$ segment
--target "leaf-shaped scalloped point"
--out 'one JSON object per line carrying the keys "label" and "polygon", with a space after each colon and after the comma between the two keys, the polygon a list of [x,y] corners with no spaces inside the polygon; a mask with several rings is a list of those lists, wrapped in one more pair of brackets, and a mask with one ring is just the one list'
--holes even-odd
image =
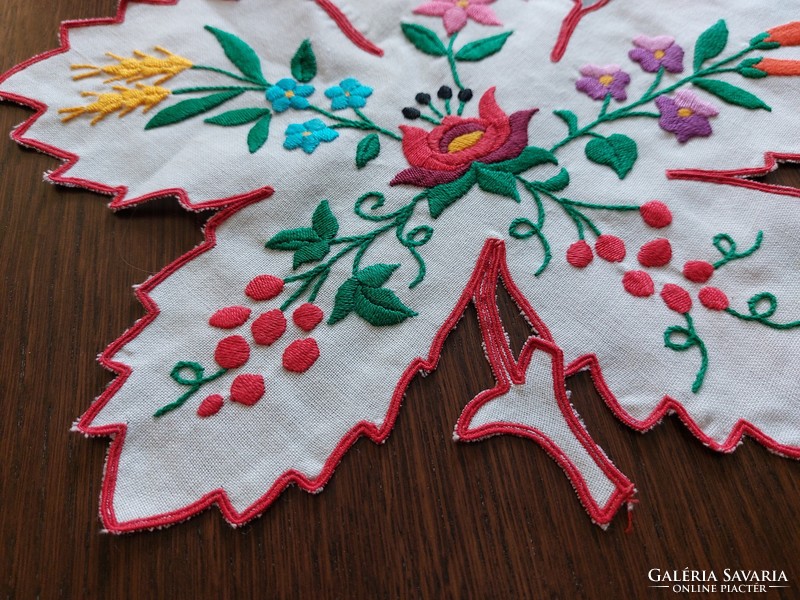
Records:
{"label": "leaf-shaped scalloped point", "polygon": [[232,329],[242,325],[249,319],[252,310],[243,306],[229,306],[216,311],[209,319],[209,325],[222,329]]}

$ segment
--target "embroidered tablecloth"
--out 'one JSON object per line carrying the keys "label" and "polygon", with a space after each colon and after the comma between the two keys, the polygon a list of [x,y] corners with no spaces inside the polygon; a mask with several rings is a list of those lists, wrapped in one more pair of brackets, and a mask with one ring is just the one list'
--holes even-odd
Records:
{"label": "embroidered tablecloth", "polygon": [[[31,59],[0,77],[0,97],[33,107],[37,113],[11,133],[14,140],[65,160],[48,179],[109,194],[113,210],[172,195],[188,210],[218,209],[205,228],[206,241],[140,285],[135,292],[149,313],[106,349],[99,362],[119,375],[74,425],[84,434],[112,436],[99,512],[107,529],[116,532],[170,525],[215,504],[233,525],[258,516],[289,484],[320,492],[343,455],[361,435],[382,443],[390,434],[410,380],[435,368],[444,341],[471,302],[478,311],[486,356],[498,385],[465,402],[452,438],[467,442],[505,433],[534,440],[562,466],[592,520],[605,527],[620,507],[633,503],[636,488],[591,437],[570,403],[564,377],[587,369],[608,406],[628,426],[646,432],[667,413],[677,413],[693,434],[712,449],[729,453],[748,435],[779,455],[800,458],[797,357],[800,346],[796,189],[762,184],[755,177],[799,156],[797,91],[800,65],[798,9],[787,4],[753,8],[752,2],[594,2],[543,0],[435,0],[424,2],[201,0],[122,1],[115,19],[65,23],[59,49]],[[521,353],[512,352],[496,303],[499,285],[507,289],[531,329]]]}

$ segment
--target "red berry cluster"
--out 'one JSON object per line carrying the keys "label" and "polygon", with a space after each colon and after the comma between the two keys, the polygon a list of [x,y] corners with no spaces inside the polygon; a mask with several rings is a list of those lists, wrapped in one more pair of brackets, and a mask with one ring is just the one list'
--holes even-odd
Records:
{"label": "red berry cluster", "polygon": [[[609,262],[622,262],[626,255],[626,248],[624,240],[614,235],[602,234],[596,240],[594,250],[600,258]],[[646,243],[640,251],[638,257],[639,261],[646,266],[662,266],[671,260],[671,249],[667,240],[661,239]],[[655,200],[646,203],[640,207],[639,211],[644,222],[648,225],[655,228],[662,228],[668,226],[672,221],[672,215],[669,209],[664,203]],[[585,240],[581,239],[573,243],[568,249],[566,255],[567,262],[571,265],[578,268],[584,268],[592,262],[594,255],[591,247]]]}
{"label": "red berry cluster", "polygon": [[[287,327],[287,321],[282,309],[273,309],[261,314],[252,321],[250,329],[254,343],[260,346],[271,346],[283,336]],[[289,372],[304,373],[319,359],[319,348],[315,339],[310,337],[292,341],[284,350],[282,360],[283,367]],[[250,360],[251,344],[241,335],[231,335],[219,340],[213,358],[222,369],[233,369],[242,367]],[[236,376],[230,387],[230,400],[249,406],[255,405],[265,394],[265,379],[260,374],[244,373]],[[259,275],[251,280],[245,288],[245,295],[258,302],[272,300],[283,291],[284,281],[272,275]],[[236,305],[223,308],[215,312],[209,319],[209,324],[214,327],[227,330],[238,328],[248,322],[252,312],[250,308]],[[323,312],[317,305],[306,303],[296,309],[291,316],[294,322],[302,331],[311,332],[323,319]],[[218,393],[204,398],[196,413],[203,418],[212,416],[222,408],[224,399]]]}
{"label": "red berry cluster", "polygon": [[[637,256],[638,261],[645,267],[657,267],[666,266],[672,260],[672,249],[669,240],[662,238],[648,242],[642,246]],[[637,297],[649,297],[655,293],[654,282],[647,272],[639,270],[625,272],[622,281],[624,289],[630,294]],[[688,292],[680,286],[672,283],[663,285],[660,295],[669,308],[681,314],[687,314],[692,308],[692,299]],[[710,262],[699,260],[690,260],[685,263],[682,271],[685,278],[694,283],[706,283],[713,275],[715,268]],[[730,305],[725,293],[716,287],[706,286],[699,291],[698,296],[701,303],[707,308],[720,311],[725,309]],[[652,224],[643,211],[643,217],[646,223]],[[644,204],[643,208],[654,203]],[[668,212],[667,208],[661,205]]]}

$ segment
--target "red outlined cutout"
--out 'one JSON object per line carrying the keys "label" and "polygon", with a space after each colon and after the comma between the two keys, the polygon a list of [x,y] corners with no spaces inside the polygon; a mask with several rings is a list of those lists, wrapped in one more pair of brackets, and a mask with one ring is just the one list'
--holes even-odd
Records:
{"label": "red outlined cutout", "polygon": [[606,6],[612,0],[598,0],[593,4],[589,6],[584,6],[583,0],[573,0],[574,5],[563,21],[558,35],[557,42],[552,51],[551,58],[551,62],[559,62],[563,57],[572,36],[580,21],[587,15]]}
{"label": "red outlined cutout", "polygon": [[[113,186],[87,179],[66,176],[67,172],[80,160],[79,155],[32,138],[24,137],[28,130],[49,108],[45,103],[9,92],[0,90],[0,100],[6,100],[34,109],[35,113],[11,133],[11,138],[20,145],[34,149],[63,161],[61,165],[46,176],[51,182],[68,186],[75,186],[112,197],[109,207],[115,211],[155,199],[174,195],[183,207],[191,211],[220,208],[241,202],[266,198],[272,193],[268,185],[242,194],[194,203],[183,188],[166,188],[133,198],[127,198],[128,186]],[[73,29],[85,27],[114,25],[123,23],[129,2],[165,6],[177,4],[178,0],[119,0],[116,16],[91,19],[71,20],[63,22],[59,29],[60,47],[32,57],[0,75],[0,85],[15,74],[34,64],[70,50],[69,32]],[[382,50],[373,45],[357,31],[342,12],[329,0],[315,0],[334,20],[351,41],[361,48],[374,54],[382,55]]]}
{"label": "red outlined cutout", "polygon": [[795,187],[765,183],[751,180],[750,177],[761,177],[777,169],[780,163],[800,163],[800,154],[784,153],[769,151],[764,154],[764,166],[729,170],[676,169],[666,171],[667,178],[675,180],[686,180],[737,186],[764,192],[795,197],[800,197],[800,189]]}
{"label": "red outlined cutout", "polygon": [[[365,436],[378,444],[386,440],[394,425],[407,387],[418,372],[434,370],[437,365],[445,339],[461,318],[468,304],[475,298],[479,288],[486,280],[486,271],[500,272],[509,291],[519,303],[524,297],[511,280],[505,261],[505,246],[501,240],[488,239],[477,260],[475,269],[454,309],[434,337],[427,359],[417,358],[407,368],[397,384],[381,427],[366,421],[358,422],[340,441],[328,458],[318,476],[312,478],[293,470],[283,473],[259,500],[240,513],[233,507],[224,489],[214,490],[179,510],[124,522],[117,520],[114,509],[114,498],[120,457],[128,428],[123,423],[92,427],[92,421],[123,385],[132,372],[130,367],[114,360],[114,356],[156,318],[160,310],[148,293],[186,264],[215,246],[217,228],[233,215],[256,201],[249,199],[227,208],[209,219],[205,230],[206,240],[197,247],[172,263],[137,288],[135,294],[148,313],[106,349],[99,358],[99,362],[118,376],[75,424],[75,430],[88,435],[112,437],[105,468],[105,476],[101,491],[100,516],[108,532],[119,533],[167,526],[187,519],[214,504],[218,506],[225,519],[233,525],[240,525],[258,516],[292,483],[311,493],[320,491],[330,478],[343,456],[359,437]],[[524,357],[550,337],[546,327],[528,306],[526,311],[540,337],[528,342],[528,350],[523,352],[518,363],[511,355],[507,343],[501,351],[503,364],[514,380],[524,379]],[[496,303],[486,309],[492,323],[490,336],[502,335]],[[608,522],[610,508],[593,512],[588,498],[581,497],[596,522]],[[549,452],[566,469],[574,468],[563,461],[555,448],[549,448]],[[510,433],[532,437],[531,431],[522,431],[518,427]],[[618,507],[625,499],[619,498],[613,503]],[[563,379],[563,369],[556,374]],[[589,452],[602,452],[596,447]]]}
{"label": "red outlined cutout", "polygon": [[[455,430],[457,438],[464,441],[478,441],[494,435],[508,434],[533,440],[542,447],[565,472],[592,520],[600,526],[608,525],[620,507],[632,500],[635,490],[633,483],[613,465],[600,447],[596,444],[580,421],[566,395],[563,351],[554,343],[550,332],[512,280],[505,258],[505,246],[500,240],[488,240],[487,247],[493,244],[494,250],[489,263],[479,264],[476,273],[481,269],[482,280],[474,287],[473,303],[477,310],[486,352],[498,383],[495,387],[479,394],[467,404],[459,418]],[[472,428],[472,419],[482,406],[509,392],[512,384],[521,385],[526,382],[526,371],[533,355],[536,351],[550,354],[553,379],[553,393],[561,413],[571,432],[616,488],[603,507],[598,504],[579,469],[556,443],[540,430],[525,424],[512,422],[495,422]],[[526,341],[517,360],[513,355],[500,317],[496,299],[496,287],[500,280],[535,331]]]}
{"label": "red outlined cutout", "polygon": [[665,416],[673,413],[677,415],[690,432],[709,448],[717,452],[732,453],[742,441],[742,437],[746,435],[752,438],[772,452],[784,457],[800,459],[800,448],[779,443],[765,434],[753,424],[743,419],[738,420],[724,442],[720,443],[708,436],[692,418],[682,404],[666,395],[646,419],[640,420],[633,417],[622,407],[605,381],[597,356],[593,354],[587,354],[576,359],[567,366],[566,377],[588,369],[598,392],[618,419],[633,429],[643,433],[658,425]]}

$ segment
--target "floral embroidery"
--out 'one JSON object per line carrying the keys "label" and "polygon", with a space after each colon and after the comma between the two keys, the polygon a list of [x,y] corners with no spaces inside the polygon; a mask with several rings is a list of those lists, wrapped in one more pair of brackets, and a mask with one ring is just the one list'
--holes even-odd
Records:
{"label": "floral embroidery", "polygon": [[292,108],[300,110],[308,108],[311,105],[307,99],[314,91],[314,87],[310,85],[300,85],[293,79],[284,78],[278,81],[266,91],[266,98],[270,101],[275,112],[280,113]]}
{"label": "floral embroidery", "polygon": [[635,48],[629,51],[630,59],[639,63],[644,71],[655,73],[662,67],[667,71],[674,73],[679,73],[683,71],[684,50],[675,43],[675,38],[668,36],[649,37],[641,35],[633,39]]}
{"label": "floral embroidery", "polygon": [[442,17],[444,26],[449,36],[461,30],[467,24],[467,20],[471,19],[481,24],[498,26],[503,25],[497,18],[494,12],[488,5],[494,3],[495,0],[433,0],[415,8],[413,12],[421,15]]}
{"label": "floral embroidery", "polygon": [[329,88],[325,91],[325,95],[332,100],[331,105],[332,110],[341,110],[347,108],[359,109],[365,107],[366,103],[366,98],[372,94],[373,89],[363,85],[356,79],[352,78],[348,78],[340,82],[339,86],[334,86]]}
{"label": "floral embroidery", "polygon": [[623,101],[627,99],[626,88],[630,82],[630,76],[622,70],[619,65],[608,65],[604,66],[586,65],[579,70],[583,77],[576,82],[576,88],[596,100],[602,100],[607,97],[611,97],[618,101]]}
{"label": "floral embroidery", "polygon": [[714,105],[700,100],[695,94],[688,90],[680,90],[673,97],[661,96],[656,99],[655,103],[661,113],[659,124],[662,129],[675,134],[679,142],[684,143],[694,137],[706,137],[712,135],[712,129],[708,118],[716,116],[720,113]]}
{"label": "floral embroidery", "polygon": [[84,114],[93,114],[97,115],[90,121],[90,125],[95,125],[111,113],[119,112],[119,117],[123,117],[141,106],[146,114],[170,95],[170,90],[156,86],[147,86],[137,83],[134,88],[127,88],[123,86],[113,86],[113,92],[104,93],[92,92],[84,92],[80,95],[87,97],[96,97],[95,101],[87,105],[59,109],[59,114],[67,114],[61,120],[66,123]]}
{"label": "floral embroidery", "polygon": [[85,72],[73,76],[73,80],[79,80],[100,75],[110,75],[103,83],[107,83],[124,80],[128,84],[144,79],[157,76],[162,76],[154,81],[154,85],[159,86],[185,70],[193,67],[193,63],[187,58],[175,54],[160,46],[156,46],[154,50],[160,53],[163,57],[152,56],[137,50],[133,50],[134,58],[123,57],[110,52],[106,55],[117,60],[117,64],[98,66],[90,64],[71,64],[71,70],[85,70]]}
{"label": "floral embroidery", "polygon": [[467,118],[447,115],[440,124],[429,132],[419,128],[404,125],[400,126],[403,133],[403,151],[411,167],[397,174],[392,181],[391,186],[404,183],[426,188],[454,181],[468,171],[475,162],[491,164],[518,157],[528,143],[528,123],[537,109],[529,109],[516,112],[508,117],[497,104],[494,96],[495,88],[490,88],[482,97],[479,103],[479,118]]}
{"label": "floral embroidery", "polygon": [[330,142],[336,139],[339,134],[334,130],[329,127],[322,121],[318,119],[314,119],[301,124],[292,124],[287,127],[286,132],[286,139],[284,143],[284,147],[289,150],[295,149],[299,147],[303,149],[307,154],[311,154],[318,147],[321,142]]}

